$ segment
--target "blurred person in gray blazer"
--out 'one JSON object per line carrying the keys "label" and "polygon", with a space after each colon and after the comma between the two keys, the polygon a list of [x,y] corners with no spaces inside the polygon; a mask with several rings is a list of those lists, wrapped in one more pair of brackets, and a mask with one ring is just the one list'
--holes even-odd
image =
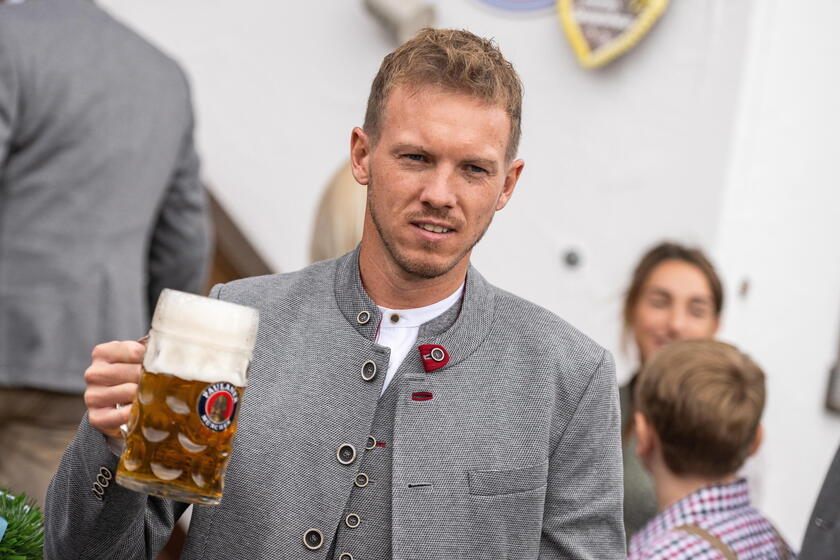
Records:
{"label": "blurred person in gray blazer", "polygon": [[[288,274],[264,276],[215,286],[210,296],[259,309],[260,325],[221,504],[195,507],[183,557],[372,560],[420,558],[431,560],[482,558],[623,560],[624,556],[620,423],[615,372],[610,354],[553,313],[489,284],[470,263],[471,250],[512,196],[525,162],[516,157],[520,133],[521,85],[514,69],[492,42],[465,31],[425,29],[385,58],[372,86],[363,128],[352,129],[350,155],[353,178],[368,189],[361,245],[349,253]],[[128,417],[127,403],[136,396],[144,345],[126,340],[98,345],[86,373],[88,413],[52,481],[46,508],[46,558],[151,558],[157,552],[186,505],[137,493],[113,483],[118,459],[109,446]],[[189,478],[189,468],[174,475]]]}
{"label": "blurred person in gray blazer", "polygon": [[824,480],[807,527],[800,555],[800,560],[835,560],[840,554],[840,448],[838,448]]}
{"label": "blurred person in gray blazer", "polygon": [[192,135],[193,121],[188,85],[178,65],[88,0],[28,0],[0,3],[0,487],[26,493],[43,503],[49,481],[85,410],[83,371],[89,361],[92,346],[106,338],[137,338],[147,330],[150,309],[163,286],[194,291],[202,289],[209,250],[209,225]]}

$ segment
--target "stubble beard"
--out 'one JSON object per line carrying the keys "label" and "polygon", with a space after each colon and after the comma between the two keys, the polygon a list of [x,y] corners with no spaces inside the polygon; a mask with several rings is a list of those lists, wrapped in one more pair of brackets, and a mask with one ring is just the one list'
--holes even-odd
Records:
{"label": "stubble beard", "polygon": [[[372,199],[372,194],[374,186],[372,178],[368,181],[367,205],[374,225],[383,244],[394,262],[406,273],[425,279],[433,279],[446,274],[459,264],[463,259],[483,237],[492,222],[492,216],[475,240],[467,246],[451,261],[436,265],[432,262],[412,258],[400,250],[385,232],[378,217],[378,211]],[[431,209],[424,216],[446,219],[446,211],[438,211]],[[424,241],[424,248],[434,252],[434,243]]]}

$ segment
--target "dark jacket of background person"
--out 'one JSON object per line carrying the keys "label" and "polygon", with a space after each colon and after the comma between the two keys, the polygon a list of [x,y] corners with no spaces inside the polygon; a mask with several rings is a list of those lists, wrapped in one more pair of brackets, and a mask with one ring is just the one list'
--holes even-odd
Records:
{"label": "dark jacket of background person", "polygon": [[633,389],[631,381],[619,387],[619,393],[621,412],[622,450],[624,481],[624,518],[625,530],[628,542],[632,536],[642,529],[657,514],[657,503],[653,480],[636,453],[636,441],[629,425],[634,411],[632,396]]}
{"label": "dark jacket of background person", "polygon": [[84,389],[83,372],[89,362],[91,347],[106,339],[140,337],[148,327],[149,311],[162,287],[194,291],[201,290],[209,251],[209,229],[205,211],[205,194],[198,176],[199,164],[192,142],[193,119],[188,85],[177,64],[87,0],[29,0],[19,5],[0,5],[0,387],[34,388],[81,394]]}
{"label": "dark jacket of background person", "polygon": [[834,560],[840,556],[840,447],[838,450],[828,471],[806,531],[800,555],[800,560]]}

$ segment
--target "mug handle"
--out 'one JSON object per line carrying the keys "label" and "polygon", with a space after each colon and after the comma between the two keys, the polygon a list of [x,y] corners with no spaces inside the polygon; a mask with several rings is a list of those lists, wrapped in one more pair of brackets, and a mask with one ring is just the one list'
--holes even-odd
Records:
{"label": "mug handle", "polygon": [[[128,436],[128,428],[127,424],[121,424],[120,427],[120,431],[123,438],[124,439]],[[146,346],[149,338],[148,333],[136,341]],[[131,406],[131,403],[125,405],[117,404],[114,406],[118,409],[124,406]]]}

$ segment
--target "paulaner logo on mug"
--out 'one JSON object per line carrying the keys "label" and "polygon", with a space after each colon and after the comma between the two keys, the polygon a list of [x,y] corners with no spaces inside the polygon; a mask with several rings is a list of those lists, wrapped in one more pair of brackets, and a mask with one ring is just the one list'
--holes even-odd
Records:
{"label": "paulaner logo on mug", "polygon": [[197,410],[200,418],[205,426],[215,431],[223,431],[229,428],[233,421],[239,399],[237,389],[229,383],[221,382],[209,386],[202,392],[198,402]]}

